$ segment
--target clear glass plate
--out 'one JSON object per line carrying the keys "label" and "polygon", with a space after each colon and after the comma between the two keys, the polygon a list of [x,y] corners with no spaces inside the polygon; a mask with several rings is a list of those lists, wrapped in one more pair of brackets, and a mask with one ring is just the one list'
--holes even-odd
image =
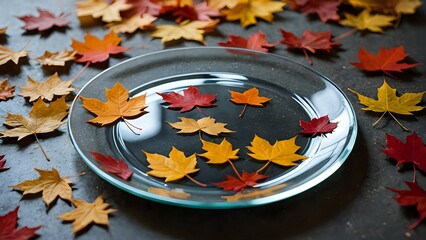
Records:
{"label": "clear glass plate", "polygon": [[[83,87],[77,95],[71,107],[68,122],[69,133],[74,146],[85,162],[94,172],[113,185],[135,195],[158,202],[194,208],[236,208],[260,205],[282,200],[300,193],[313,187],[334,173],[343,163],[351,151],[355,142],[357,131],[357,124],[353,109],[343,92],[330,80],[316,71],[278,55],[247,50],[217,47],[199,47],[195,48],[180,48],[151,53],[130,59],[106,70],[96,76]],[[218,137],[203,135],[203,139],[219,143],[225,137],[236,148],[240,148],[240,159],[234,162],[239,171],[255,171],[265,163],[249,158],[247,149],[255,134],[267,140],[272,144],[277,140],[288,139],[298,135],[296,143],[301,147],[297,153],[310,157],[294,167],[285,167],[271,164],[261,173],[270,177],[253,188],[248,188],[241,192],[224,191],[211,183],[223,181],[226,174],[236,176],[229,164],[218,165],[206,164],[206,159],[197,156],[197,167],[201,170],[191,176],[201,182],[208,183],[208,187],[201,187],[186,179],[166,183],[161,179],[147,175],[148,163],[142,150],[167,156],[173,146],[184,152],[186,156],[204,152],[197,134],[182,135],[165,122],[177,122],[181,116],[197,119],[210,115],[219,122],[228,123],[227,127],[237,132],[230,134],[222,134]],[[121,121],[103,128],[86,122],[95,116],[83,108],[79,97],[97,98],[105,102],[105,88],[110,88],[118,81],[129,90],[131,97],[147,93],[147,114],[129,121],[133,124],[143,128],[138,135],[134,133]],[[163,93],[173,91],[180,92],[192,85],[200,89],[201,93],[217,94],[216,101],[217,107],[202,108],[202,113],[196,109],[184,113],[169,109],[157,92]],[[298,121],[328,115],[332,122],[338,122],[338,127],[329,135],[310,138],[297,134],[301,129]],[[242,118],[237,117],[244,106],[231,103],[229,90],[242,92],[253,87],[257,87],[262,95],[273,99],[263,107],[249,107]],[[97,152],[124,160],[134,173],[130,180],[126,181],[100,169],[98,162],[94,160],[90,152]]]}

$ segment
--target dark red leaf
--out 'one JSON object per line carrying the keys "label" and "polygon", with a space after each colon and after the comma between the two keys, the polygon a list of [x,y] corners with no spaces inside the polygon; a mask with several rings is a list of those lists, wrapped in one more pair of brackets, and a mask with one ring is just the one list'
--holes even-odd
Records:
{"label": "dark red leaf", "polygon": [[312,14],[316,13],[323,22],[327,22],[328,20],[332,20],[336,21],[340,19],[340,17],[337,12],[338,12],[338,8],[340,4],[340,2],[336,0],[297,0],[296,2],[299,7],[298,9],[306,15]]}
{"label": "dark red leaf", "polygon": [[0,155],[0,173],[1,171],[5,171],[9,169],[11,168],[9,167],[4,167],[4,165],[6,162],[5,158],[4,160],[4,155]]}
{"label": "dark red leaf", "polygon": [[179,17],[175,21],[179,22],[185,19],[193,20],[206,21],[210,21],[213,19],[210,17],[219,17],[223,15],[217,10],[211,9],[208,5],[206,1],[202,2],[198,3],[191,6],[186,5],[182,7],[180,6],[165,6],[162,8],[161,13],[164,13],[171,12],[173,16]]}
{"label": "dark red leaf", "polygon": [[25,227],[18,229],[16,229],[18,217],[18,214],[19,206],[12,211],[3,216],[0,216],[0,239],[9,240],[26,240],[31,238],[35,236],[35,232],[42,227],[40,226],[32,228]]}
{"label": "dark red leaf", "polygon": [[328,115],[326,115],[319,118],[313,118],[310,123],[302,120],[300,122],[300,126],[304,129],[299,133],[303,134],[310,135],[313,137],[323,134],[330,133],[336,128],[338,123],[330,122]]}
{"label": "dark red leaf", "polygon": [[247,40],[244,38],[240,36],[236,36],[231,34],[229,34],[229,38],[227,42],[219,42],[218,45],[228,47],[246,48],[260,51],[267,52],[269,51],[268,47],[269,48],[273,47],[279,43],[270,43],[266,40],[266,36],[265,34],[261,32],[256,32],[258,33],[250,34]]}
{"label": "dark red leaf", "polygon": [[387,188],[392,191],[400,195],[395,197],[394,196],[394,200],[398,202],[401,206],[416,206],[417,210],[419,214],[419,218],[417,222],[409,226],[409,229],[413,229],[421,222],[426,218],[426,191],[419,186],[416,182],[405,182],[405,184],[411,189],[409,190],[399,190],[388,187]]}
{"label": "dark red leaf", "polygon": [[146,13],[147,13],[153,16],[158,16],[162,7],[160,1],[154,0],[126,0],[126,4],[127,3],[133,6],[128,10],[123,13],[123,15],[129,17],[129,18],[135,15],[142,15]]}
{"label": "dark red leaf", "polygon": [[241,191],[245,189],[247,187],[254,186],[259,183],[257,182],[264,179],[268,177],[268,176],[263,175],[256,172],[252,173],[248,173],[244,171],[243,172],[241,177],[242,179],[241,180],[232,176],[228,175],[225,175],[225,176],[227,180],[221,182],[215,183],[214,184],[218,186],[223,188],[226,191]]}
{"label": "dark red leaf", "polygon": [[107,172],[115,174],[124,180],[127,180],[132,176],[133,172],[129,169],[127,164],[122,160],[121,159],[117,161],[111,156],[110,155],[106,156],[96,152],[91,152],[91,153],[94,157],[94,159],[102,164],[100,168]]}
{"label": "dark red leaf", "polygon": [[40,16],[37,17],[33,16],[23,16],[18,18],[24,22],[25,22],[25,26],[23,28],[27,30],[33,30],[38,29],[38,31],[42,31],[47,30],[55,26],[59,27],[63,27],[68,26],[71,22],[68,18],[67,14],[62,13],[58,16],[56,16],[52,13],[49,11],[38,8],[38,13],[39,11]]}
{"label": "dark red leaf", "polygon": [[167,93],[156,93],[159,95],[168,103],[170,103],[169,108],[181,108],[180,112],[184,112],[192,110],[195,107],[209,107],[216,106],[210,102],[214,102],[217,94],[201,94],[198,88],[189,85],[188,89],[184,90],[182,95],[175,92]]}
{"label": "dark red leaf", "polygon": [[414,132],[414,133],[406,137],[406,143],[404,143],[395,137],[388,134],[386,134],[386,140],[387,148],[382,151],[388,156],[396,160],[398,166],[404,163],[412,163],[421,170],[426,173],[426,147],[421,138]]}

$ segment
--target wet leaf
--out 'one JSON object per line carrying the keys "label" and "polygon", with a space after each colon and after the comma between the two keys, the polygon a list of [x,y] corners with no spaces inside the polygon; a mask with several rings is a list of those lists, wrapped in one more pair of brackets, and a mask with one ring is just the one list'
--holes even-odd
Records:
{"label": "wet leaf", "polygon": [[42,65],[49,66],[65,66],[66,61],[70,61],[75,60],[75,56],[76,52],[74,51],[67,51],[66,49],[62,52],[55,52],[45,51],[43,55],[39,57],[34,59],[35,60],[39,61]]}
{"label": "wet leaf", "polygon": [[253,187],[257,185],[259,180],[260,181],[269,177],[256,172],[250,173],[243,171],[242,176],[241,174],[241,179],[228,175],[225,175],[225,176],[227,180],[220,182],[214,184],[220,187],[221,187],[226,191],[241,191],[247,188],[248,187]]}
{"label": "wet leaf", "polygon": [[0,239],[7,240],[25,240],[30,239],[36,236],[35,232],[39,230],[42,226],[38,226],[33,228],[25,227],[19,228],[21,229],[16,229],[17,225],[18,218],[18,214],[19,206],[12,211],[6,214],[7,215],[0,216]]}
{"label": "wet leaf", "polygon": [[339,21],[341,25],[353,27],[357,29],[362,31],[367,30],[374,32],[383,33],[383,27],[393,26],[393,21],[397,20],[397,18],[393,16],[390,16],[378,14],[370,14],[370,11],[368,9],[364,9],[363,11],[356,16],[348,13],[344,13],[346,19]]}
{"label": "wet leaf", "polygon": [[133,173],[128,167],[128,166],[122,159],[116,160],[111,156],[110,155],[106,156],[97,152],[90,152],[93,156],[95,160],[101,163],[100,168],[105,171],[116,175],[122,179],[125,180],[129,180]]}
{"label": "wet leaf", "polygon": [[57,16],[55,16],[52,12],[43,9],[37,8],[37,10],[39,14],[39,16],[24,16],[18,17],[19,19],[25,23],[24,29],[29,30],[33,30],[44,31],[56,26],[57,27],[64,27],[68,26],[71,22],[68,18],[68,14],[66,14],[62,13]]}
{"label": "wet leaf", "polygon": [[333,132],[333,130],[337,128],[338,123],[332,122],[330,122],[328,115],[326,115],[319,118],[312,118],[311,122],[307,122],[302,120],[300,120],[300,125],[303,129],[303,130],[299,132],[302,134],[309,135],[312,137],[314,137],[318,135],[326,135],[324,134]]}
{"label": "wet leaf", "polygon": [[242,117],[246,109],[247,105],[262,107],[265,105],[262,105],[270,100],[270,98],[259,96],[259,91],[257,88],[253,87],[253,88],[247,90],[242,93],[237,92],[233,91],[229,91],[231,95],[231,97],[230,101],[231,101],[236,104],[244,104],[244,107],[239,117]]}
{"label": "wet leaf", "polygon": [[148,192],[153,193],[157,195],[171,198],[180,199],[187,199],[192,195],[190,194],[185,192],[181,189],[174,189],[170,190],[161,188],[152,187],[148,187]]}
{"label": "wet leaf", "polygon": [[56,72],[44,82],[39,82],[29,77],[28,78],[27,86],[21,87],[21,93],[18,95],[25,97],[29,97],[30,102],[34,101],[40,98],[50,101],[56,96],[60,96],[67,95],[76,89],[75,88],[71,88],[72,80],[68,81],[62,81]]}
{"label": "wet leaf", "polygon": [[172,127],[181,130],[177,133],[185,133],[183,134],[199,132],[200,131],[210,135],[217,136],[221,133],[230,133],[235,132],[224,127],[228,124],[224,123],[216,122],[215,123],[216,119],[209,117],[205,117],[197,120],[190,118],[180,117],[181,122],[169,123]]}
{"label": "wet leaf", "polygon": [[287,186],[287,184],[282,184],[278,185],[263,189],[250,189],[249,191],[245,192],[237,192],[236,194],[227,196],[222,196],[223,199],[226,199],[227,202],[234,202],[244,200],[251,200],[259,198],[264,197],[270,196],[276,193],[276,191],[283,188]]}
{"label": "wet leaf", "polygon": [[234,150],[231,143],[229,142],[224,138],[222,142],[220,144],[216,144],[216,143],[203,140],[201,140],[203,145],[201,148],[207,152],[200,154],[197,155],[208,159],[207,163],[212,164],[221,164],[232,161],[232,160],[236,160],[239,158],[237,154],[239,150],[238,148]]}
{"label": "wet leaf", "polygon": [[8,85],[8,79],[3,79],[5,80],[0,81],[0,100],[6,100],[10,98],[14,97],[15,86],[12,86]]}
{"label": "wet leaf", "polygon": [[168,108],[175,109],[181,108],[180,112],[186,112],[191,110],[196,107],[212,107],[217,106],[211,103],[216,100],[216,94],[202,94],[197,87],[189,86],[187,89],[183,90],[183,95],[175,92],[167,93],[156,93],[163,98],[163,100],[170,104]]}

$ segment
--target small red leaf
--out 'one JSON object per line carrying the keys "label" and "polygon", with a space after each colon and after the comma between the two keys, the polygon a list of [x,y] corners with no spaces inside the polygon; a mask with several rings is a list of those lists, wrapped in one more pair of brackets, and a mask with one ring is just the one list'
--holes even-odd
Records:
{"label": "small red leaf", "polygon": [[198,87],[189,86],[188,89],[184,90],[182,95],[178,93],[174,92],[168,93],[156,93],[159,95],[168,103],[170,103],[169,108],[181,108],[180,112],[184,112],[192,110],[195,107],[212,107],[217,105],[212,104],[211,102],[215,101],[216,95],[214,94],[200,94]]}
{"label": "small red leaf", "polygon": [[71,22],[68,18],[67,14],[62,13],[58,16],[56,16],[52,13],[49,11],[38,8],[37,11],[39,12],[40,16],[37,17],[33,16],[25,16],[17,17],[24,22],[25,22],[25,26],[23,28],[27,30],[33,30],[44,31],[49,29],[55,26],[59,27],[63,27],[68,26]]}
{"label": "small red leaf", "polygon": [[313,137],[324,134],[329,133],[330,133],[336,128],[338,123],[330,122],[328,115],[326,115],[319,118],[313,118],[310,123],[302,120],[300,122],[300,126],[304,129],[299,133],[303,134],[310,135]]}
{"label": "small red leaf", "polygon": [[5,158],[4,160],[4,155],[0,155],[0,173],[1,171],[5,171],[9,169],[11,168],[9,167],[4,167],[4,165],[6,162]]}
{"label": "small red leaf", "polygon": [[100,168],[107,172],[115,174],[124,180],[127,180],[132,176],[133,172],[129,169],[127,164],[122,160],[121,159],[117,161],[111,156],[105,156],[99,153],[95,152],[91,152],[91,153],[94,157],[94,159],[102,164]]}
{"label": "small red leaf", "polygon": [[268,176],[263,175],[256,172],[252,173],[248,173],[244,171],[243,172],[241,178],[242,179],[239,179],[229,175],[224,176],[228,179],[226,180],[221,182],[215,183],[214,184],[218,186],[223,188],[226,191],[241,191],[245,189],[247,187],[252,187],[258,184],[258,181],[262,180],[267,178]]}
{"label": "small red leaf", "polygon": [[229,34],[229,38],[227,42],[219,42],[218,45],[228,47],[246,48],[265,52],[267,52],[270,50],[267,48],[271,48],[277,45],[279,43],[269,43],[266,38],[265,34],[261,32],[256,32],[258,33],[250,34],[248,38],[249,39],[246,39],[240,36],[236,36],[231,34]]}
{"label": "small red leaf", "polygon": [[0,239],[15,240],[24,240],[32,238],[36,236],[35,232],[42,227],[40,226],[32,228],[24,227],[23,227],[19,229],[16,229],[18,217],[18,214],[19,206],[12,211],[3,216],[0,216]]}
{"label": "small red leaf", "polygon": [[305,14],[305,15],[314,14],[316,13],[323,22],[327,22],[328,20],[332,20],[336,21],[340,19],[340,18],[337,12],[338,12],[338,8],[340,4],[340,2],[336,0],[296,0],[297,5],[299,5],[299,10]]}
{"label": "small red leaf", "polygon": [[184,5],[186,6],[164,6],[161,11],[161,13],[163,13],[172,12],[173,16],[179,17],[175,21],[180,22],[185,19],[203,21],[210,21],[213,19],[210,17],[219,17],[223,15],[218,11],[210,8],[205,0],[192,6]]}

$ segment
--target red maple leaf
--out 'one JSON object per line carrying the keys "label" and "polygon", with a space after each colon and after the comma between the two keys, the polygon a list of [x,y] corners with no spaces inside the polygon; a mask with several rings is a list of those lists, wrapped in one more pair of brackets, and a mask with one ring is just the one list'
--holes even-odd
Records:
{"label": "red maple leaf", "polygon": [[210,17],[219,17],[223,15],[217,10],[211,9],[208,5],[206,1],[204,1],[191,6],[186,5],[182,7],[180,6],[166,6],[162,8],[161,13],[173,12],[172,13],[172,15],[178,17],[176,20],[178,22],[182,21],[184,19],[204,21],[209,21],[213,19]]}
{"label": "red maple leaf", "polygon": [[409,190],[399,190],[388,187],[386,188],[398,194],[400,195],[396,197],[394,197],[394,200],[398,202],[401,206],[416,206],[418,212],[420,216],[417,222],[409,226],[409,229],[413,229],[421,222],[426,218],[426,191],[419,186],[416,182],[405,182],[405,184],[411,189]]}
{"label": "red maple leaf", "polygon": [[299,6],[299,10],[305,14],[306,15],[312,14],[316,13],[323,22],[327,22],[328,20],[332,20],[336,21],[340,19],[340,17],[337,12],[338,12],[338,8],[340,4],[340,2],[336,0],[297,0],[296,2]]}
{"label": "red maple leaf", "polygon": [[0,155],[0,173],[1,171],[5,171],[9,169],[11,168],[9,167],[4,167],[4,165],[6,162],[5,158],[4,160],[4,155]]}
{"label": "red maple leaf", "polygon": [[241,191],[245,189],[247,187],[254,186],[259,183],[257,182],[264,179],[268,177],[268,176],[263,175],[256,172],[252,173],[248,173],[244,171],[243,172],[241,176],[241,179],[239,179],[229,175],[225,175],[225,176],[227,180],[221,182],[215,183],[214,184],[220,187],[221,187],[226,191]]}
{"label": "red maple leaf", "polygon": [[24,240],[29,239],[36,236],[35,232],[42,227],[40,226],[32,228],[25,227],[18,229],[16,229],[18,217],[18,212],[19,206],[12,211],[3,216],[0,216],[0,239],[11,240]]}
{"label": "red maple leaf", "polygon": [[334,46],[340,45],[340,43],[336,42],[331,39],[331,31],[314,33],[309,30],[305,30],[300,38],[296,37],[293,33],[280,29],[281,33],[284,38],[281,42],[286,45],[288,49],[302,49],[308,62],[308,63],[312,65],[312,61],[308,55],[306,50],[310,51],[310,52],[314,53],[318,50],[322,50],[330,52]]}
{"label": "red maple leaf", "polygon": [[156,0],[126,0],[126,3],[130,4],[132,7],[128,10],[124,12],[123,13],[124,16],[130,17],[136,15],[142,15],[146,13],[150,14],[152,16],[158,16],[160,13],[161,7],[162,9],[161,3]]}
{"label": "red maple leaf", "polygon": [[304,129],[299,133],[303,134],[310,135],[313,137],[324,134],[329,133],[330,133],[336,128],[338,123],[330,122],[328,115],[326,115],[319,118],[313,118],[310,123],[302,120],[300,120],[300,126]]}
{"label": "red maple leaf", "polygon": [[129,169],[127,164],[122,160],[121,159],[117,161],[111,156],[110,155],[106,156],[96,152],[90,152],[94,157],[94,159],[102,164],[100,168],[107,172],[115,174],[124,180],[127,180],[132,176],[133,172]]}
{"label": "red maple leaf", "polygon": [[418,168],[424,172],[426,172],[426,147],[421,138],[414,132],[414,133],[406,137],[406,143],[404,143],[395,137],[388,134],[386,134],[386,140],[387,148],[382,151],[388,156],[396,160],[398,166],[404,163],[412,163]]}
{"label": "red maple leaf", "polygon": [[169,108],[181,108],[180,112],[184,112],[192,110],[195,107],[210,107],[217,106],[211,103],[216,100],[216,94],[200,94],[198,87],[189,86],[188,89],[184,90],[182,95],[175,92],[167,93],[156,93],[159,95],[168,103],[170,103]]}
{"label": "red maple leaf", "polygon": [[270,43],[266,40],[266,36],[265,34],[261,32],[256,32],[258,33],[250,34],[248,38],[249,39],[246,39],[240,36],[236,36],[231,34],[229,34],[229,38],[227,42],[219,42],[218,45],[228,47],[246,48],[265,52],[268,52],[269,48],[273,47],[279,43]]}
{"label": "red maple leaf", "polygon": [[362,69],[366,71],[382,71],[389,76],[394,77],[389,71],[401,72],[405,69],[412,68],[421,64],[415,64],[399,63],[406,58],[409,54],[405,53],[403,46],[393,48],[389,49],[381,48],[377,55],[373,55],[369,52],[363,48],[361,48],[359,53],[357,56],[360,61],[359,63],[354,63],[356,62],[350,63],[358,68]]}
{"label": "red maple leaf", "polygon": [[56,16],[52,13],[49,11],[38,8],[37,9],[38,13],[39,11],[40,16],[37,17],[33,16],[25,16],[17,17],[24,22],[25,22],[25,26],[23,28],[27,30],[33,30],[38,29],[38,31],[42,31],[47,30],[55,26],[60,27],[64,27],[70,24],[71,22],[68,18],[67,14],[62,13],[58,16]]}

